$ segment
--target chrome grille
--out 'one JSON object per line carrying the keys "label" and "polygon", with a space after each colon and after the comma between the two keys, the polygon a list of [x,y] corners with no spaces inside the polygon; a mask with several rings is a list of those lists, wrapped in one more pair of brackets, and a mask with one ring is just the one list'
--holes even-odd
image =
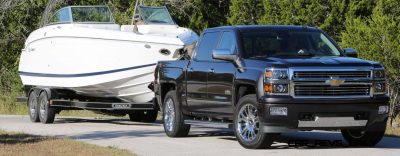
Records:
{"label": "chrome grille", "polygon": [[328,85],[312,85],[302,84],[298,84],[294,86],[294,92],[295,96],[368,96],[370,92],[370,85],[357,84],[351,85],[332,86]]}
{"label": "chrome grille", "polygon": [[370,78],[371,76],[371,72],[369,71],[295,71],[293,74],[294,78],[328,78],[332,77],[343,78]]}
{"label": "chrome grille", "polygon": [[[371,68],[365,67],[357,67],[335,68],[331,67],[327,68],[321,68],[317,69],[309,68],[292,68],[289,70],[291,83],[290,86],[290,95],[296,98],[343,98],[366,97],[370,97],[372,92],[371,88],[372,84]],[[333,80],[343,81],[338,84],[332,83]]]}

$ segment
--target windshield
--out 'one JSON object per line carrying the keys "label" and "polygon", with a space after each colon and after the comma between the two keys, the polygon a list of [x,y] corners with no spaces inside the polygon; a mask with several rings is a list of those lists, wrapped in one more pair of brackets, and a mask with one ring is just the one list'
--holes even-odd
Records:
{"label": "windshield", "polygon": [[50,24],[65,23],[73,23],[71,22],[80,23],[114,23],[113,17],[111,12],[107,6],[74,6],[70,7],[65,7],[56,12],[50,19],[49,22]]}
{"label": "windshield", "polygon": [[112,15],[108,7],[71,7],[72,15],[74,23],[75,22],[95,22],[108,23],[112,23],[114,22],[112,16]]}
{"label": "windshield", "polygon": [[140,13],[143,19],[146,24],[174,24],[174,23],[166,7],[149,7],[141,6],[140,9]]}
{"label": "windshield", "polygon": [[291,31],[274,32],[250,32],[242,34],[243,40],[244,53],[245,57],[249,58],[254,57],[262,57],[285,56],[340,56],[340,52],[332,42],[328,38],[324,33],[316,31],[315,32],[305,31],[297,31],[289,32]]}

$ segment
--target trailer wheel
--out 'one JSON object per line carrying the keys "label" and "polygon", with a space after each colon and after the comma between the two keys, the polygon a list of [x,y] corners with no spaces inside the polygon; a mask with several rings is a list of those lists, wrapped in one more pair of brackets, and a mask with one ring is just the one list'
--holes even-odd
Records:
{"label": "trailer wheel", "polygon": [[49,101],[46,91],[45,93],[44,91],[40,93],[39,100],[39,116],[41,123],[46,124],[55,122],[54,121],[56,109],[52,107],[49,105]]}
{"label": "trailer wheel", "polygon": [[40,121],[39,116],[39,108],[37,96],[35,91],[33,91],[29,93],[28,106],[29,107],[28,111],[30,119],[33,122],[38,122]]}

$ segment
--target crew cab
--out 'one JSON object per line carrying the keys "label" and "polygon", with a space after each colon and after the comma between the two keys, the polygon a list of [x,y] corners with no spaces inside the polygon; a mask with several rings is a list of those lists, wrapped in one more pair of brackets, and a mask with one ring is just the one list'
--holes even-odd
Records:
{"label": "crew cab", "polygon": [[344,138],[349,144],[356,143],[367,146],[372,146],[378,143],[384,135],[389,110],[387,90],[383,65],[367,60],[358,59],[355,49],[350,48],[340,49],[337,43],[324,32],[318,28],[302,26],[225,26],[204,30],[192,54],[175,61],[159,61],[155,72],[154,89],[158,103],[163,113],[163,122],[165,133],[170,137],[184,137],[188,135],[190,124],[196,121],[211,123],[227,123],[233,130],[238,141],[243,147],[252,149],[269,147],[279,134],[290,131],[307,130],[340,130]]}

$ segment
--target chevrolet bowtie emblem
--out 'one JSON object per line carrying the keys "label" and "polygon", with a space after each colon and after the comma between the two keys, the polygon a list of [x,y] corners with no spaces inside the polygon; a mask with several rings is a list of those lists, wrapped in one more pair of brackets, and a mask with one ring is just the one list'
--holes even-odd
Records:
{"label": "chevrolet bowtie emblem", "polygon": [[330,84],[330,86],[339,86],[345,82],[345,80],[342,80],[336,77],[331,77],[330,80],[326,80],[325,82],[326,84]]}

